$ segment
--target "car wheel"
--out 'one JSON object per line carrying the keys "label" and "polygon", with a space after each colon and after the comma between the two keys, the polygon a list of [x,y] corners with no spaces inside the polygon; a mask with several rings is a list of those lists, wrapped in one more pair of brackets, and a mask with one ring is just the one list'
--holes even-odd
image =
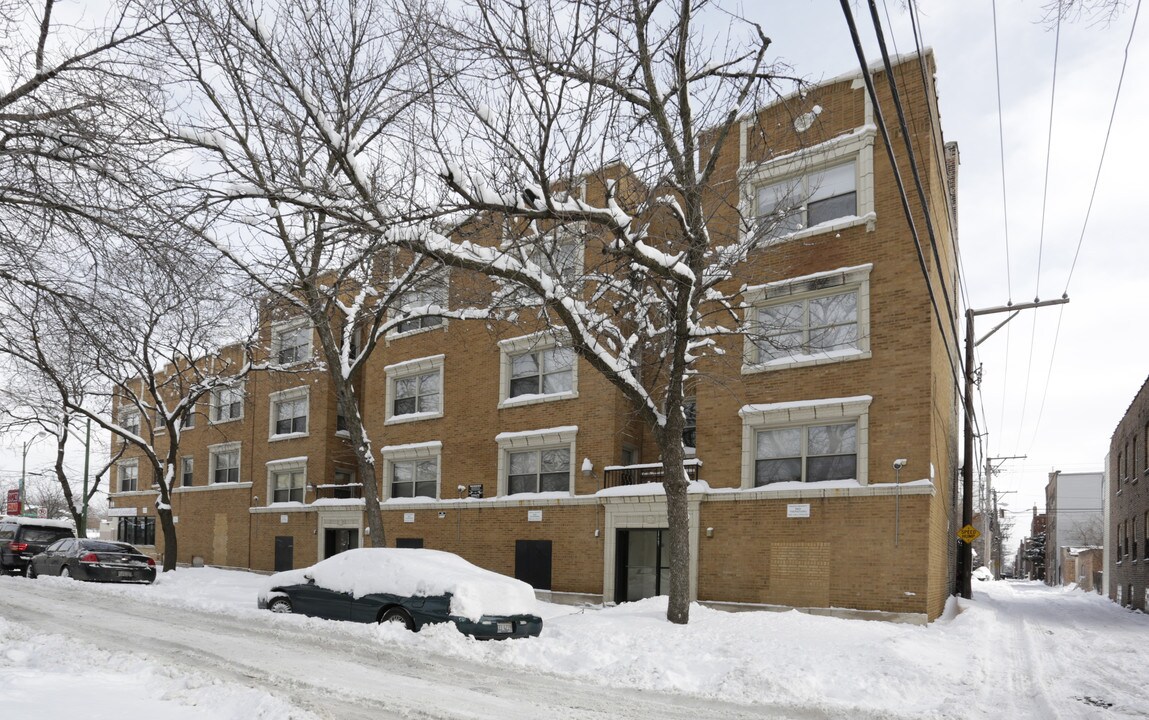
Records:
{"label": "car wheel", "polygon": [[384,612],[380,620],[381,623],[401,623],[409,631],[415,631],[415,625],[412,617],[405,609],[398,607],[393,607]]}
{"label": "car wheel", "polygon": [[268,603],[268,609],[274,613],[292,613],[293,611],[291,601],[285,597],[277,597]]}
{"label": "car wheel", "polygon": [[70,578],[71,574],[69,569],[66,565],[61,567],[59,574],[60,577],[65,578]]}
{"label": "car wheel", "polygon": [[31,579],[35,579],[38,575],[33,565],[30,561],[26,568],[25,574],[27,578]]}

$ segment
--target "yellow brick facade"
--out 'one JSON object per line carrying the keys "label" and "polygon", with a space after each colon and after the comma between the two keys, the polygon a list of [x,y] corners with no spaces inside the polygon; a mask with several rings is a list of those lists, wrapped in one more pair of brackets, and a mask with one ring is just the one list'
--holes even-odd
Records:
{"label": "yellow brick facade", "polygon": [[[743,368],[744,340],[732,337],[724,345],[725,354],[701,361],[696,385],[699,476],[711,490],[692,494],[692,594],[696,600],[736,605],[840,608],[936,618],[952,587],[958,416],[956,381],[957,347],[940,287],[943,277],[956,312],[955,231],[950,225],[952,203],[932,86],[922,89],[918,60],[912,57],[896,68],[903,100],[914,119],[911,129],[942,263],[933,260],[923,214],[915,217],[942,318],[939,329],[872,110],[857,77],[833,82],[778,104],[742,125],[722,157],[713,190],[711,231],[718,245],[736,238],[745,169],[847,136],[868,139],[868,159],[859,161],[859,219],[774,244],[753,254],[734,284],[755,286],[847,268],[866,268],[868,320],[867,351],[847,358],[748,372]],[[379,468],[381,497],[388,497],[387,447],[404,453],[431,452],[439,459],[438,499],[390,500],[383,505],[387,545],[418,540],[425,547],[453,551],[482,566],[514,576],[517,541],[550,541],[549,588],[554,593],[614,601],[628,577],[619,564],[627,532],[665,528],[665,507],[656,494],[601,492],[604,467],[621,463],[627,450],[633,462],[658,462],[655,446],[619,392],[582,360],[577,361],[575,391],[562,399],[502,406],[503,347],[534,329],[451,319],[438,326],[390,338],[378,347],[357,384],[365,423]],[[316,485],[332,483],[337,470],[354,470],[353,456],[336,430],[335,397],[321,372],[253,373],[247,380],[242,420],[212,424],[206,400],[195,428],[184,433],[182,454],[194,458],[194,484],[173,493],[173,513],[178,519],[179,561],[271,571],[276,565],[276,537],[292,544],[291,563],[298,568],[324,557],[329,530],[350,530],[360,545],[368,544],[361,508],[352,501],[317,501]],[[759,409],[828,399],[852,399],[864,406],[857,486],[812,484],[799,490],[755,489],[745,478],[754,461],[745,419]],[[535,444],[523,433],[562,428],[569,434],[571,491],[563,497],[519,498],[506,492],[506,452]],[[441,416],[405,422],[388,420],[389,368],[421,359],[441,367]],[[272,394],[306,387],[309,411],[307,433],[282,440],[270,439]],[[269,506],[268,464],[286,459],[306,464],[304,502]],[[240,483],[213,483],[209,477],[211,445],[240,443]],[[113,493],[112,510],[121,516],[154,514],[154,492]],[[820,108],[810,130],[796,133],[794,119]],[[894,458],[910,460],[899,480],[926,482],[895,486]],[[476,289],[452,275],[451,297]],[[826,409],[797,409],[793,416],[816,420]],[[908,183],[911,176],[900,137],[896,150]],[[883,107],[891,107],[884,77],[876,77]],[[933,77],[932,56],[925,56],[925,77]],[[590,474],[580,471],[584,457],[594,466]],[[481,499],[462,496],[481,485]],[[413,448],[439,442],[433,452]]]}

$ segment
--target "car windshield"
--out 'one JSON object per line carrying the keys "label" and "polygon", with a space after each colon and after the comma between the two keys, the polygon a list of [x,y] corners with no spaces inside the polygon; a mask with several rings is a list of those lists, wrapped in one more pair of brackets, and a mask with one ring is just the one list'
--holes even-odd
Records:
{"label": "car windshield", "polygon": [[105,552],[137,553],[137,549],[128,544],[102,541],[86,541],[82,543],[82,549],[88,551]]}
{"label": "car windshield", "polygon": [[23,534],[23,539],[25,542],[44,543],[49,543],[64,538],[71,537],[72,533],[68,530],[63,528],[46,528],[26,527]]}

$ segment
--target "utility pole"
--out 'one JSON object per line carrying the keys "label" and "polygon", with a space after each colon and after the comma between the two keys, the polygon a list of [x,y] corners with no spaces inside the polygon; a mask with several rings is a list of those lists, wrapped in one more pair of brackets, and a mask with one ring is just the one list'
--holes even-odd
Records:
{"label": "utility pole", "polygon": [[[1019,314],[1021,310],[1069,303],[1069,298],[1065,296],[1059,299],[1001,306],[982,309],[966,309],[966,320],[964,404],[965,410],[962,480],[963,489],[962,526],[959,536],[960,542],[955,593],[968,600],[972,595],[971,577],[972,571],[972,539],[968,540],[962,536],[968,527],[972,531],[973,509],[973,438],[974,405],[973,390],[975,382],[974,373],[974,349]],[[974,329],[975,316],[1010,312],[1008,317],[979,340],[975,340]]]}
{"label": "utility pole", "polygon": [[982,538],[983,544],[982,548],[987,568],[994,574],[995,580],[1000,574],[1000,565],[995,566],[993,560],[993,550],[998,532],[996,501],[996,492],[992,487],[992,477],[1005,461],[1015,459],[1025,459],[1027,455],[1017,456],[987,457],[985,465],[985,474],[984,493],[982,497],[983,534]]}

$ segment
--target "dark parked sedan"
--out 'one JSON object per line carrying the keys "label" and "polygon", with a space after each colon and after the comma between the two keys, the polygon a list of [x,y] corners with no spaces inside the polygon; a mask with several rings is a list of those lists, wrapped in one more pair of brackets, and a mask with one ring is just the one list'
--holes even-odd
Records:
{"label": "dark parked sedan", "polygon": [[105,582],[153,583],[156,576],[155,561],[130,544],[100,540],[67,538],[57,541],[32,558],[28,570],[28,577],[34,578],[43,575],[55,575],[88,581]]}
{"label": "dark parked sedan", "polygon": [[295,613],[335,620],[402,623],[408,630],[417,631],[427,624],[451,622],[463,633],[479,639],[499,639],[536,636],[541,632],[542,619],[534,614],[535,602],[533,588],[525,583],[475,566],[455,555],[441,551],[414,549],[362,548],[343,552],[305,569],[282,572],[271,576],[257,599],[258,607],[281,613]]}

